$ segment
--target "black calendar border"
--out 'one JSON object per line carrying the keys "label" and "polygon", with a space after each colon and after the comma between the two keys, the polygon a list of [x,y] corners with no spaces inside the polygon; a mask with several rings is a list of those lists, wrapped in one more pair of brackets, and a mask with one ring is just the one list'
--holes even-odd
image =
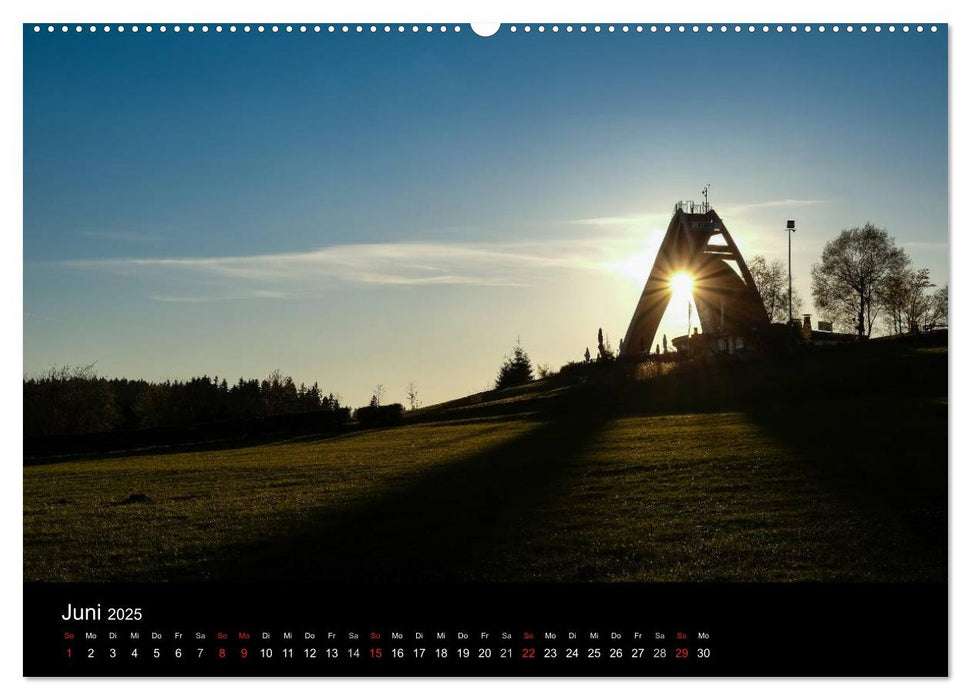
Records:
{"label": "black calendar border", "polygon": [[[217,677],[396,677],[943,677],[949,674],[948,584],[514,584],[394,585],[150,583],[64,584],[24,583],[24,675],[31,677]],[[258,635],[261,631],[358,630],[361,634],[445,630],[510,630],[517,636],[531,629],[541,650],[547,630],[561,636],[549,644],[563,648],[565,632],[598,630],[603,641],[612,629],[625,636],[662,630],[668,635],[684,629],[692,652],[699,647],[696,635],[705,630],[712,657],[705,660],[597,659],[508,659],[509,663],[473,660],[356,659],[314,663],[299,659],[208,659],[200,661],[168,659],[89,663],[65,659],[65,630],[108,629],[109,623],[66,622],[60,618],[68,604],[141,609],[142,620],[112,623],[115,629],[209,631],[225,630],[234,645],[242,628]],[[525,641],[516,637],[517,656]],[[360,639],[363,650],[372,640]],[[456,645],[454,637],[441,644]]]}

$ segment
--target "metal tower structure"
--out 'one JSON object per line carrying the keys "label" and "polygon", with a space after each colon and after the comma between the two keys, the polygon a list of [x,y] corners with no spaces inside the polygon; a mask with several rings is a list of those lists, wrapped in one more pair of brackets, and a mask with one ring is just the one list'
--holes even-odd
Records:
{"label": "metal tower structure", "polygon": [[[642,352],[649,352],[659,325],[672,295],[671,278],[680,273],[688,273],[693,279],[692,296],[696,305],[703,333],[717,333],[750,336],[765,330],[769,325],[769,319],[750,272],[729,231],[715,210],[708,205],[707,198],[699,205],[691,201],[678,202],[625,336],[621,357],[635,356]],[[711,242],[720,236],[724,242]]]}

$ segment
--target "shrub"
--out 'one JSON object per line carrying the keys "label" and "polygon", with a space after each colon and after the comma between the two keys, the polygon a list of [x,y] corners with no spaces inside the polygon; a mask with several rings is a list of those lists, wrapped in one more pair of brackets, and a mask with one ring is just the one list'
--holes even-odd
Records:
{"label": "shrub", "polygon": [[400,424],[404,408],[402,404],[398,403],[386,405],[376,405],[373,403],[369,405],[355,409],[354,415],[361,427],[367,428],[384,427]]}

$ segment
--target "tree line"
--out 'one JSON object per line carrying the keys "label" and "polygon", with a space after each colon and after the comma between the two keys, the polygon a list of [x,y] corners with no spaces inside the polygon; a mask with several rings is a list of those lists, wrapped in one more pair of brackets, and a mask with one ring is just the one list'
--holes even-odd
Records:
{"label": "tree line", "polygon": [[[861,227],[846,229],[825,244],[820,261],[813,266],[811,273],[812,295],[816,311],[829,317],[838,329],[869,338],[875,328],[893,335],[922,332],[933,328],[946,326],[948,321],[948,286],[937,287],[931,280],[929,268],[915,268],[904,248],[898,246],[886,230],[868,223]],[[749,268],[771,323],[786,323],[789,318],[788,270],[784,262],[757,255],[750,260]],[[792,290],[792,318],[800,318],[803,303],[798,293]]]}
{"label": "tree line", "polygon": [[111,379],[97,376],[92,365],[72,368],[66,367],[51,369],[39,376],[23,379],[24,436],[60,435],[130,430],[264,418],[283,415],[313,412],[330,413],[334,423],[344,423],[351,413],[333,393],[325,394],[316,382],[309,387],[276,370],[263,380],[239,378],[233,385],[224,378],[204,376],[183,380],[151,382],[145,380]]}

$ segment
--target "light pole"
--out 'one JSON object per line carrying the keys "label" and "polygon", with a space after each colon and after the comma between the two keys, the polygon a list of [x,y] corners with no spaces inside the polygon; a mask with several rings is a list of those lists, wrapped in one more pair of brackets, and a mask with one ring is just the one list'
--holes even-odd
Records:
{"label": "light pole", "polygon": [[787,220],[788,244],[788,265],[789,287],[788,296],[789,318],[789,324],[791,327],[793,321],[792,310],[792,282],[791,259],[791,235],[795,228],[794,220]]}

